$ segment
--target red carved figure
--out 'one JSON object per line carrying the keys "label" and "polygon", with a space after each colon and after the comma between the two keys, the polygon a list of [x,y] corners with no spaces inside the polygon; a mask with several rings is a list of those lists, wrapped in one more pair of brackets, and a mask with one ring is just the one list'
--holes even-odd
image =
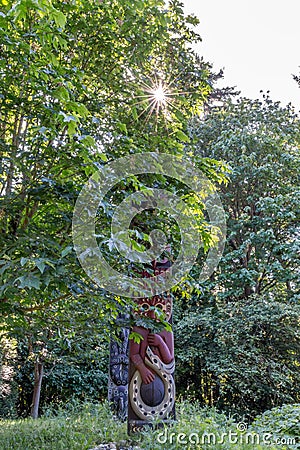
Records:
{"label": "red carved figure", "polygon": [[[173,333],[165,330],[155,334],[145,328],[136,326],[133,327],[133,331],[141,335],[143,339],[140,343],[131,343],[130,359],[140,373],[144,384],[148,384],[154,380],[154,375],[153,370],[149,369],[145,364],[146,350],[149,345],[154,354],[158,356],[163,363],[168,364],[174,360],[174,352]],[[144,310],[144,314],[153,319],[155,319],[155,311],[149,307],[155,307],[163,309],[171,306],[170,303],[163,298],[158,297],[154,297],[150,299],[143,299],[139,300],[139,303]]]}

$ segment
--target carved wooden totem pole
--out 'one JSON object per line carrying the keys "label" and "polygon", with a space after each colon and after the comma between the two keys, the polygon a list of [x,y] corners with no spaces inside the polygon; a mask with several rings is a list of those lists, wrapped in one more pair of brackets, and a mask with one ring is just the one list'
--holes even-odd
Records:
{"label": "carved wooden totem pole", "polygon": [[[152,422],[157,419],[166,420],[175,418],[175,394],[174,371],[175,366],[174,357],[174,350],[173,333],[169,331],[164,330],[158,333],[154,333],[150,330],[139,326],[135,326],[132,331],[140,334],[144,338],[138,343],[130,341],[129,354],[129,375],[128,398],[128,433],[139,431]],[[165,314],[166,319],[170,324],[172,320],[172,301],[170,295],[164,294],[165,295],[156,296],[149,298],[142,298],[137,300],[141,313],[148,317],[155,318],[155,312],[151,307],[155,307],[161,309]],[[172,264],[167,258],[160,262],[156,261],[152,262],[154,275],[163,275]],[[143,272],[143,277],[151,276],[147,272]]]}
{"label": "carved wooden totem pole", "polygon": [[[129,358],[128,354],[129,342],[129,327],[124,326],[120,331],[118,335],[118,341],[111,338],[110,347],[109,374],[108,395],[108,399],[111,405],[112,410],[117,417],[122,420],[126,420],[128,407],[128,380]],[[118,320],[124,322],[130,317],[127,315],[120,315]]]}

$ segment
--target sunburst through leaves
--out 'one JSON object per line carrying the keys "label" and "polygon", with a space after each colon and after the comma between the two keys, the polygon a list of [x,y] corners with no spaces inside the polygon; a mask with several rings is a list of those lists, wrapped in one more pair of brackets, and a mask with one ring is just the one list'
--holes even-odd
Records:
{"label": "sunburst through leaves", "polygon": [[146,82],[139,82],[145,94],[137,96],[140,100],[134,105],[139,105],[143,107],[138,117],[145,116],[145,122],[148,122],[154,114],[156,118],[156,127],[159,116],[161,116],[165,122],[171,118],[171,111],[179,110],[175,104],[179,96],[185,94],[189,94],[190,92],[177,91],[174,87],[175,80],[167,82],[163,80],[163,77],[156,77]]}

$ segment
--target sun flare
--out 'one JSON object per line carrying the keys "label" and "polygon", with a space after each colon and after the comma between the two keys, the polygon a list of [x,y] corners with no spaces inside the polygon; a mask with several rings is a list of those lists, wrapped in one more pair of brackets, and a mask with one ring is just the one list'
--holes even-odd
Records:
{"label": "sun flare", "polygon": [[144,103],[146,107],[144,111],[147,112],[147,122],[153,113],[158,117],[162,113],[165,118],[168,114],[172,101],[171,97],[172,95],[170,88],[160,79],[156,79],[149,83],[149,85],[145,84],[143,86],[145,94],[141,96],[142,101],[138,103]]}
{"label": "sun flare", "polygon": [[167,101],[166,93],[167,95],[167,93],[163,85],[160,83],[157,87],[153,89],[153,98],[154,98],[156,102],[160,103],[161,105],[165,105]]}
{"label": "sun flare", "polygon": [[177,82],[177,77],[173,80],[166,80],[164,75],[160,74],[148,79],[147,81],[140,81],[140,84],[143,91],[142,95],[136,96],[140,100],[133,106],[139,106],[142,110],[138,117],[144,115],[144,121],[147,123],[153,115],[156,119],[156,127],[160,116],[165,123],[166,123],[172,120],[172,113],[179,111],[175,101],[178,100],[179,96],[189,94],[189,92],[178,91],[175,87],[175,83]]}

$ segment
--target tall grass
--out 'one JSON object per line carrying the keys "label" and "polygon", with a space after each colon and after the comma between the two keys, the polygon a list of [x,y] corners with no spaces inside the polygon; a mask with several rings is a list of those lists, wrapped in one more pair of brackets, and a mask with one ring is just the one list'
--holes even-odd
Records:
{"label": "tall grass", "polygon": [[[107,403],[100,404],[71,402],[63,408],[49,408],[42,417],[37,420],[27,419],[0,421],[0,450],[87,450],[92,449],[103,443],[115,443],[117,448],[131,448],[135,446],[144,450],[175,450],[216,449],[225,450],[230,449],[241,450],[276,449],[280,448],[284,450],[292,447],[273,445],[266,445],[256,440],[252,441],[251,434],[248,430],[243,431],[241,424],[246,425],[241,420],[239,424],[233,417],[227,417],[210,408],[202,408],[198,405],[186,402],[182,402],[177,405],[177,420],[169,426],[155,430],[150,429],[138,435],[128,436],[126,430],[126,424],[114,419]],[[247,431],[250,437],[246,440]]]}

